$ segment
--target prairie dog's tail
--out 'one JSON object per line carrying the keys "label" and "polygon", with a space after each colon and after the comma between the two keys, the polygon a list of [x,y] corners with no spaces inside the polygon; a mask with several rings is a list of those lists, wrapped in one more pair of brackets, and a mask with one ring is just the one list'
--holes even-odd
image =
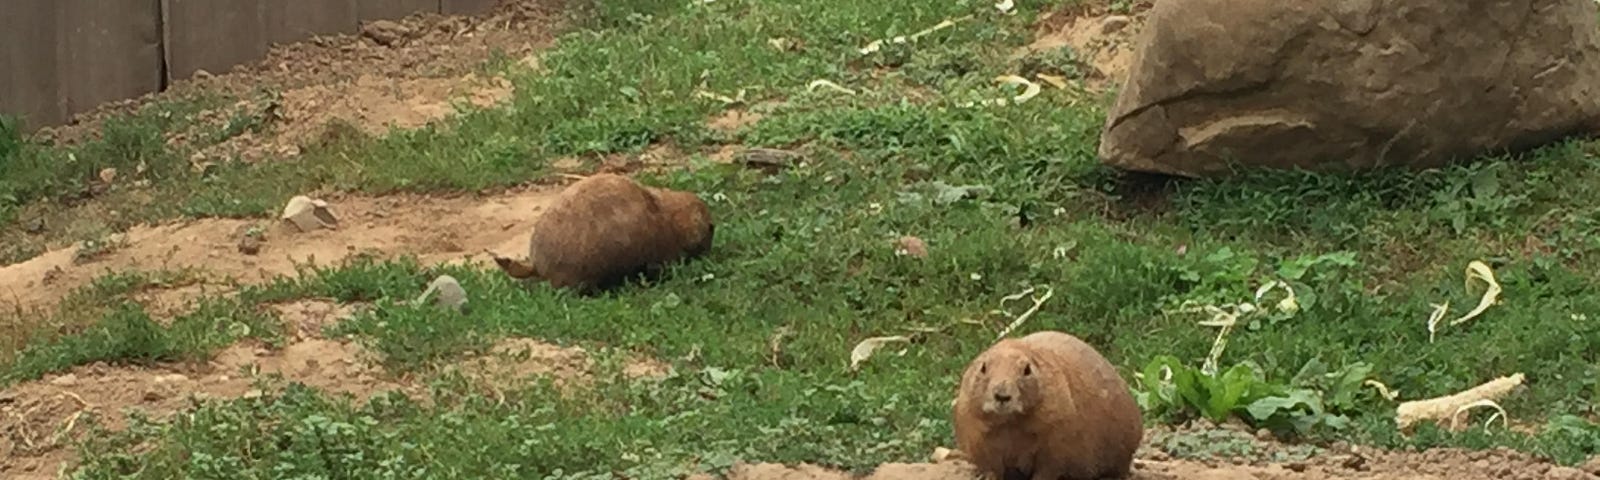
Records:
{"label": "prairie dog's tail", "polygon": [[530,262],[521,261],[498,255],[494,255],[493,258],[496,264],[511,277],[517,279],[527,279],[537,276],[537,271]]}

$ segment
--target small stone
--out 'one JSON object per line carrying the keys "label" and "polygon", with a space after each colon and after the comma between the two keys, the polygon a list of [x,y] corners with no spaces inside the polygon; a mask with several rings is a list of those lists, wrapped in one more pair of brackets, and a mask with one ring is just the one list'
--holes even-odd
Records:
{"label": "small stone", "polygon": [[363,36],[382,46],[393,46],[403,41],[411,34],[411,30],[403,24],[388,20],[376,20],[363,25],[361,32]]}
{"label": "small stone", "polygon": [[178,374],[174,373],[160,376],[155,378],[154,382],[158,384],[181,382],[185,382],[189,380],[189,378],[182,374]]}
{"label": "small stone", "polygon": [[102,182],[108,184],[112,183],[115,179],[117,175],[117,169],[108,167],[99,171],[98,175]]}
{"label": "small stone", "polygon": [[143,396],[143,400],[147,402],[154,402],[159,401],[165,397],[158,391],[154,389],[149,389],[145,391]]}
{"label": "small stone", "polygon": [[261,242],[258,238],[251,236],[244,236],[240,238],[238,246],[238,251],[246,255],[255,255],[259,253],[261,249]]}
{"label": "small stone", "polygon": [[65,272],[58,266],[57,266],[45,272],[41,281],[42,285],[50,285],[56,282]]}
{"label": "small stone", "polygon": [[77,384],[77,377],[73,374],[70,373],[62,375],[51,380],[50,383],[57,386],[71,386]]}
{"label": "small stone", "polygon": [[449,275],[441,275],[431,282],[425,290],[413,303],[419,305],[426,301],[430,296],[434,297],[433,305],[455,310],[461,313],[468,313],[469,309],[467,305],[467,295],[459,281]]}
{"label": "small stone", "polygon": [[1114,15],[1103,18],[1101,25],[1101,30],[1103,34],[1108,34],[1116,32],[1126,27],[1130,22],[1129,17],[1120,15]]}
{"label": "small stone", "polygon": [[299,230],[306,232],[323,228],[336,228],[338,222],[329,209],[326,202],[302,195],[298,195],[290,199],[283,212],[281,218],[296,226]]}
{"label": "small stone", "polygon": [[1353,455],[1348,455],[1339,461],[1340,466],[1347,469],[1359,471],[1364,471],[1366,464],[1366,458],[1358,454],[1351,454]]}
{"label": "small stone", "polygon": [[45,227],[43,219],[37,218],[33,218],[24,223],[24,232],[31,234],[38,234],[43,232]]}

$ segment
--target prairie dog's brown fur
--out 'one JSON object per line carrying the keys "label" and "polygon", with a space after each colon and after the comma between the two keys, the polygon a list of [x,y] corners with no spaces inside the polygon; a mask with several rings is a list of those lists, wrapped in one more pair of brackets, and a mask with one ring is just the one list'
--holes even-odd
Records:
{"label": "prairie dog's brown fur", "polygon": [[698,256],[710,249],[714,228],[708,206],[693,193],[642,186],[630,178],[621,175],[602,173],[585,178],[567,187],[534,223],[527,262],[496,256],[494,261],[509,275],[517,279],[538,278],[557,288],[572,287],[585,292],[617,285],[630,276],[653,270],[678,259]]}
{"label": "prairie dog's brown fur", "polygon": [[1049,330],[1014,339],[1003,339],[975,358],[964,371],[952,414],[958,448],[980,471],[994,479],[1027,478],[1034,480],[1085,480],[1127,477],[1143,434],[1142,415],[1125,382],[1114,369],[1092,346],[1069,334]]}

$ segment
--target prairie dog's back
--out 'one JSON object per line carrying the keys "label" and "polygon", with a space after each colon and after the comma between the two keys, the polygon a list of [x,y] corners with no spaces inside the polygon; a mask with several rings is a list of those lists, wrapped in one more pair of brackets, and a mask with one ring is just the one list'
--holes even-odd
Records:
{"label": "prairie dog's back", "polygon": [[1118,457],[1124,448],[1130,457],[1141,441],[1143,432],[1142,413],[1134,401],[1126,383],[1113,366],[1095,348],[1073,335],[1055,331],[1041,331],[1022,338],[1022,340],[1036,350],[1056,357],[1069,364],[1068,383],[1077,412],[1074,416],[1078,418],[1100,418],[1099,434],[1105,438],[1104,445],[1117,448],[1118,452],[1104,452]]}
{"label": "prairie dog's back", "polygon": [[530,262],[539,275],[556,287],[613,282],[660,258],[671,247],[656,197],[629,178],[613,174],[597,174],[569,186],[535,223],[529,251]]}

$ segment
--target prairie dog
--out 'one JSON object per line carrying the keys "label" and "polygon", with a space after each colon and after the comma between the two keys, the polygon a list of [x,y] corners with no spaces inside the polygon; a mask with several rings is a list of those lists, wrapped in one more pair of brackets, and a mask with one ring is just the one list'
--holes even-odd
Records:
{"label": "prairie dog", "polygon": [[567,187],[534,223],[527,262],[523,262],[496,255],[494,260],[507,274],[518,279],[538,278],[557,288],[571,287],[584,292],[613,287],[635,274],[652,272],[667,263],[683,258],[699,256],[708,250],[712,241],[714,228],[708,206],[693,193],[642,186],[627,176],[604,173],[585,178]]}
{"label": "prairie dog", "polygon": [[1025,478],[1033,480],[1086,480],[1127,477],[1143,434],[1142,415],[1127,386],[1111,364],[1091,346],[1071,334],[1047,330],[1018,338],[1000,340],[973,360],[964,371],[953,410],[954,428],[958,449],[984,474],[994,479]]}

